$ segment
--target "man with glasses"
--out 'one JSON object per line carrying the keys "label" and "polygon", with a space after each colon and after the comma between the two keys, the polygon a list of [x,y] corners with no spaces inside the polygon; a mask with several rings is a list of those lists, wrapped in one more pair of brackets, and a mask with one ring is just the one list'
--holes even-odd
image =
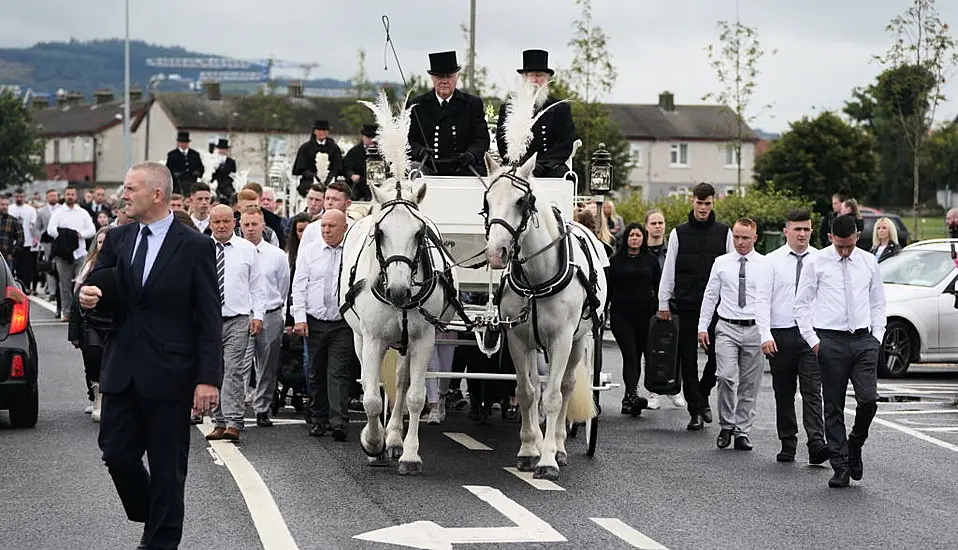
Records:
{"label": "man with glasses", "polygon": [[412,160],[421,163],[419,167],[425,174],[445,176],[471,176],[474,171],[480,175],[486,174],[483,157],[490,147],[490,137],[481,98],[456,89],[460,70],[455,51],[430,53],[430,68],[428,72],[434,86],[433,90],[410,100],[409,105],[415,106],[412,112],[409,136]]}

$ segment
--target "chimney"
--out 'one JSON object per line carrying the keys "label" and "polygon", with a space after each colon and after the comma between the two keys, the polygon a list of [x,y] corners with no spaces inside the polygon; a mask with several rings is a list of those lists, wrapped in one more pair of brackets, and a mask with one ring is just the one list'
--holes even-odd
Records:
{"label": "chimney", "polygon": [[675,110],[674,95],[668,91],[663,91],[659,96],[659,107],[665,111],[670,112],[674,112]]}
{"label": "chimney", "polygon": [[64,97],[64,101],[65,105],[72,106],[77,106],[81,104],[84,98],[83,94],[79,92],[72,91],[67,93]]}
{"label": "chimney", "polygon": [[220,83],[216,81],[204,81],[203,84],[203,88],[206,96],[208,100],[215,101],[221,99],[220,87]]}
{"label": "chimney", "polygon": [[302,81],[294,81],[289,83],[287,89],[289,97],[296,98],[303,98],[304,92],[304,86]]}
{"label": "chimney", "polygon": [[31,107],[36,110],[40,110],[45,108],[49,106],[49,101],[47,97],[37,96],[33,96],[31,99]]}
{"label": "chimney", "polygon": [[99,105],[111,102],[114,100],[114,96],[112,92],[108,89],[97,89],[94,95],[95,99],[95,104]]}
{"label": "chimney", "polygon": [[142,100],[143,92],[140,88],[131,88],[129,94],[131,103],[140,101]]}

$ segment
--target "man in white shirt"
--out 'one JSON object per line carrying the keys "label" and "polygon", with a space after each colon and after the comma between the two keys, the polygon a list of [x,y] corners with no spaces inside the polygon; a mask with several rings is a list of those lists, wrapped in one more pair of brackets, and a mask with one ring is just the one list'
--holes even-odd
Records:
{"label": "man in white shirt", "polygon": [[268,413],[273,402],[285,320],[284,306],[288,297],[290,285],[290,271],[288,259],[283,250],[262,239],[265,226],[262,211],[258,206],[245,209],[241,215],[241,225],[245,238],[256,247],[258,254],[258,261],[265,280],[265,312],[263,320],[263,330],[256,336],[254,345],[256,389],[253,404],[257,426],[268,427],[273,425]]}
{"label": "man in white shirt", "polygon": [[351,378],[351,365],[355,355],[352,330],[340,315],[338,293],[339,272],[342,260],[342,243],[347,227],[345,213],[338,210],[327,210],[321,221],[321,239],[301,243],[296,263],[291,292],[292,300],[290,309],[295,322],[294,334],[307,337],[307,347],[311,356],[309,373],[312,396],[312,421],[311,436],[322,436],[332,427],[333,439],[345,442],[348,430],[348,407]]}
{"label": "man in white shirt", "polygon": [[776,406],[776,419],[777,431],[782,447],[776,458],[780,462],[794,462],[796,453],[798,428],[795,410],[795,395],[797,388],[801,391],[804,427],[807,437],[809,464],[822,464],[832,455],[825,441],[821,388],[821,373],[815,356],[800,334],[795,318],[794,306],[800,275],[804,267],[819,250],[809,247],[812,225],[809,213],[801,210],[788,212],[784,232],[787,243],[766,256],[772,274],[759,289],[758,296],[757,322],[762,333],[762,351],[769,358]]}
{"label": "man in white shirt", "polygon": [[716,441],[719,448],[727,448],[734,441],[734,449],[748,451],[753,449],[748,437],[755,415],[755,407],[762,376],[764,363],[761,353],[761,335],[756,320],[757,290],[768,276],[768,267],[763,256],[753,249],[757,238],[757,224],[751,219],[744,218],[737,221],[731,229],[735,251],[718,257],[713,264],[700,310],[698,326],[698,344],[706,350],[711,343],[708,331],[711,318],[717,312],[718,320],[715,330],[715,341],[717,388],[716,394],[720,431]]}
{"label": "man in white shirt", "polygon": [[199,232],[207,235],[211,235],[210,222],[210,210],[212,191],[207,183],[199,182],[192,186],[190,198],[189,208],[191,219]]}
{"label": "man in white shirt", "polygon": [[[62,319],[68,320],[67,312],[71,311],[74,281],[87,251],[86,240],[95,237],[96,228],[90,215],[76,203],[77,191],[75,187],[67,187],[64,193],[64,205],[53,213],[48,224],[47,232],[54,240],[52,247],[53,260],[57,271]],[[76,234],[74,246],[74,237],[67,232],[60,230],[70,230]],[[72,248],[72,252],[64,249],[68,242]]]}
{"label": "man in white shirt", "polygon": [[224,204],[212,208],[210,222],[215,243],[217,272],[222,306],[224,374],[220,401],[213,410],[215,428],[206,436],[208,440],[225,440],[237,441],[244,426],[246,381],[251,365],[246,359],[250,338],[262,332],[265,309],[265,281],[258,258],[258,252],[253,244],[234,234],[233,230],[235,223],[232,209]]}
{"label": "man in white shirt", "polygon": [[[877,262],[873,255],[856,247],[859,235],[855,219],[844,215],[834,219],[829,237],[832,244],[818,253],[802,271],[795,307],[795,315],[802,336],[817,356],[821,370],[826,438],[832,452],[831,463],[835,473],[828,483],[830,487],[847,487],[850,479],[860,480],[863,475],[862,450],[871,423],[877,411],[877,365],[886,323],[884,290]],[[853,428],[847,436],[844,420],[845,399],[849,378],[853,384],[857,406]]]}
{"label": "man in white shirt", "polygon": [[[323,207],[323,213],[333,210],[338,210],[345,213],[351,204],[350,195],[350,188],[343,182],[336,181],[329,184],[324,192]],[[322,224],[318,220],[310,223],[304,231],[301,241],[301,245],[309,241],[318,240],[321,235],[322,229]],[[351,226],[354,221],[347,216],[347,227]]]}
{"label": "man in white shirt", "polygon": [[46,191],[46,204],[37,210],[37,232],[40,238],[40,248],[44,255],[44,261],[49,262],[52,268],[46,272],[45,286],[45,290],[51,299],[56,301],[59,307],[59,296],[56,273],[51,254],[52,243],[52,239],[47,232],[48,225],[53,213],[61,207],[59,200],[59,192],[53,188]]}
{"label": "man in white shirt", "polygon": [[35,269],[39,250],[39,234],[37,230],[37,211],[25,201],[25,194],[23,188],[16,188],[13,195],[14,203],[9,206],[8,213],[12,216],[20,220],[23,229],[24,241],[23,245],[15,258],[14,266],[16,275],[22,282],[27,294],[32,294]]}

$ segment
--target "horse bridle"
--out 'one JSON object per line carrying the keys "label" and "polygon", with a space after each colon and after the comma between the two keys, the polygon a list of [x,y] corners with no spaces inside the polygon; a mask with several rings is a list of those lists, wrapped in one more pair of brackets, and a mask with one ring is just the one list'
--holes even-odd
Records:
{"label": "horse bridle", "polygon": [[[401,184],[397,180],[396,187],[396,198],[385,202],[381,205],[382,212],[374,227],[374,237],[376,257],[380,267],[382,283],[386,283],[386,268],[393,263],[403,263],[409,266],[413,275],[417,274],[425,243],[425,224],[415,212],[418,212],[418,206],[415,202],[402,198],[401,191]],[[395,255],[385,258],[382,253],[381,240],[383,233],[379,225],[396,207],[404,206],[414,212],[414,216],[421,221],[422,225],[416,236],[417,246],[414,256],[410,258],[403,255]]]}
{"label": "horse bridle", "polygon": [[[512,236],[512,250],[514,257],[518,253],[520,236],[526,230],[533,215],[537,213],[536,198],[532,190],[530,182],[516,175],[516,167],[500,175],[488,185],[483,195],[483,209],[480,214],[484,217],[485,235],[488,240],[492,226],[500,225]],[[508,179],[511,185],[522,192],[523,196],[517,201],[517,205],[520,209],[520,222],[515,228],[507,221],[501,218],[490,218],[488,195],[494,185],[502,178]]]}

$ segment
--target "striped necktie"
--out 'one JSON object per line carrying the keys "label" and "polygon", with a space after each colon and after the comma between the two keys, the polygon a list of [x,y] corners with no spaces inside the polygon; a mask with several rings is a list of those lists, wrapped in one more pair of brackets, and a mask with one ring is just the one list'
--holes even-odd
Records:
{"label": "striped necktie", "polygon": [[225,244],[217,242],[217,271],[219,290],[220,300],[221,306],[225,304]]}

